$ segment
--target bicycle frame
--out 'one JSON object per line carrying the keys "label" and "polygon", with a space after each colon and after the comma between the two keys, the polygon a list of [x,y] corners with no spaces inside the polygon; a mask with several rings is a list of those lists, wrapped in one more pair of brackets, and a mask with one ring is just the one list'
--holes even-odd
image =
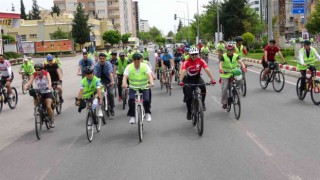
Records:
{"label": "bicycle frame", "polygon": [[145,115],[145,112],[143,104],[143,94],[138,91],[140,90],[136,91],[135,96],[135,113],[136,111],[135,115],[136,121],[138,118],[138,108],[141,107],[142,120],[142,124],[143,123]]}

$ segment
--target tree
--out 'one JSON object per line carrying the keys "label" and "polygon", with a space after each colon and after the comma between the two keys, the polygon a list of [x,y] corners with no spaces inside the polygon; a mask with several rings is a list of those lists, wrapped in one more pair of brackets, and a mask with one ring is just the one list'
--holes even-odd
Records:
{"label": "tree", "polygon": [[161,36],[157,36],[155,39],[155,42],[159,45],[164,45],[166,41],[166,39],[165,38]]}
{"label": "tree", "polygon": [[82,3],[78,3],[77,10],[76,8],[76,13],[73,20],[72,27],[72,36],[74,39],[76,43],[80,44],[81,48],[84,43],[89,42],[90,32],[90,26],[88,26],[88,19],[89,19],[88,15],[86,15],[82,5]]}
{"label": "tree", "polygon": [[162,36],[160,30],[158,29],[154,26],[151,28],[150,29],[148,33],[150,34],[152,40],[155,40],[156,37],[161,36]]}
{"label": "tree", "polygon": [[249,32],[247,32],[243,34],[242,37],[245,45],[250,46],[254,40],[255,36],[254,38],[254,35]]}
{"label": "tree", "polygon": [[249,32],[253,34],[260,34],[263,30],[264,26],[260,19],[259,20],[259,16],[253,9],[246,5],[244,11],[244,18],[242,22],[243,26],[245,32]]}
{"label": "tree", "polygon": [[180,18],[177,31],[178,33],[183,26],[181,19]]}
{"label": "tree", "polygon": [[21,19],[22,19],[26,20],[27,18],[27,16],[25,12],[25,7],[23,1],[24,0],[20,0],[20,9]]}
{"label": "tree", "polygon": [[167,37],[173,37],[174,35],[175,34],[171,31],[169,31],[167,35]]}
{"label": "tree", "polygon": [[16,42],[14,37],[9,35],[4,35],[6,34],[2,35],[3,43],[5,42],[8,43],[15,43]]}
{"label": "tree", "polygon": [[143,41],[143,44],[146,44],[151,41],[151,34],[150,36],[149,32],[138,32],[138,35],[137,35],[140,40]]}
{"label": "tree", "polygon": [[127,44],[128,42],[128,40],[131,35],[132,34],[124,34],[121,36],[121,40],[123,44]]}
{"label": "tree", "polygon": [[307,30],[312,33],[315,34],[316,34],[320,33],[320,3],[317,3],[317,4],[314,11],[312,13],[308,18],[308,20],[306,26]]}
{"label": "tree", "polygon": [[51,10],[51,14],[53,17],[53,13],[56,13],[58,17],[60,14],[60,9],[58,5],[56,4],[55,3],[53,7],[51,7],[52,12]]}
{"label": "tree", "polygon": [[286,42],[285,35],[286,26],[285,28],[286,22],[286,0],[279,0],[279,4],[278,8],[279,14],[279,36],[280,34],[279,41],[279,45],[280,47],[284,47]]}
{"label": "tree", "polygon": [[31,18],[32,20],[36,20],[41,19],[40,16],[40,12],[39,7],[37,3],[37,0],[33,0],[33,2],[32,9],[30,15],[31,13]]}
{"label": "tree", "polygon": [[58,27],[57,31],[56,31],[52,34],[52,38],[53,40],[60,39],[70,39],[70,33],[62,31],[62,29]]}
{"label": "tree", "polygon": [[113,44],[119,43],[120,39],[121,39],[121,35],[117,32],[119,31],[113,30],[108,31],[104,32],[102,37],[103,39],[106,43],[110,43],[112,47]]}

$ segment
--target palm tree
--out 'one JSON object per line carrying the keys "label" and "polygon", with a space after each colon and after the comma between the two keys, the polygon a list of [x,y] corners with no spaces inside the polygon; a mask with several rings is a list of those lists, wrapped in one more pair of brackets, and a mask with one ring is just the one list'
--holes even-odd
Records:
{"label": "palm tree", "polygon": [[279,2],[279,19],[278,24],[279,22],[279,45],[282,47],[284,47],[285,43],[285,31],[286,27],[285,29],[286,23],[286,0],[278,0]]}

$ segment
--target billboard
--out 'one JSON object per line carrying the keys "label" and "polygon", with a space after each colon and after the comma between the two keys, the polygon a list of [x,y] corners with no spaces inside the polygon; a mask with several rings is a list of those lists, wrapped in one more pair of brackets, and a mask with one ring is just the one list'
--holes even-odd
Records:
{"label": "billboard", "polygon": [[52,40],[48,41],[39,41],[35,42],[35,49],[36,53],[53,52],[69,52],[73,51],[73,44],[72,40]]}
{"label": "billboard", "polygon": [[24,51],[25,54],[34,54],[35,52],[34,42],[22,42],[22,47]]}

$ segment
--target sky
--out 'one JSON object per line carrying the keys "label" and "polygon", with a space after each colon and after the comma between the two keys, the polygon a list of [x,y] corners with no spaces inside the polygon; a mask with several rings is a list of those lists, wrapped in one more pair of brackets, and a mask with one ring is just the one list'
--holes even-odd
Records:
{"label": "sky", "polygon": [[[165,36],[169,31],[173,31],[177,28],[179,20],[174,21],[174,13],[179,17],[188,19],[187,9],[187,2],[189,7],[189,17],[192,21],[194,14],[198,13],[197,12],[197,0],[179,0],[186,3],[180,3],[175,0],[138,0],[139,6],[140,19],[148,20],[150,27],[154,26],[161,30]],[[13,3],[15,7],[16,12],[20,12],[20,0],[0,0],[1,2],[0,11],[10,11]],[[38,0],[38,5],[43,8],[50,10],[53,5],[53,0]],[[204,12],[202,6],[208,4],[209,0],[198,0],[199,4],[199,13]],[[31,9],[32,5],[32,0],[23,0],[27,13]],[[186,26],[188,23],[186,20]],[[185,22],[182,20],[183,24]]]}

